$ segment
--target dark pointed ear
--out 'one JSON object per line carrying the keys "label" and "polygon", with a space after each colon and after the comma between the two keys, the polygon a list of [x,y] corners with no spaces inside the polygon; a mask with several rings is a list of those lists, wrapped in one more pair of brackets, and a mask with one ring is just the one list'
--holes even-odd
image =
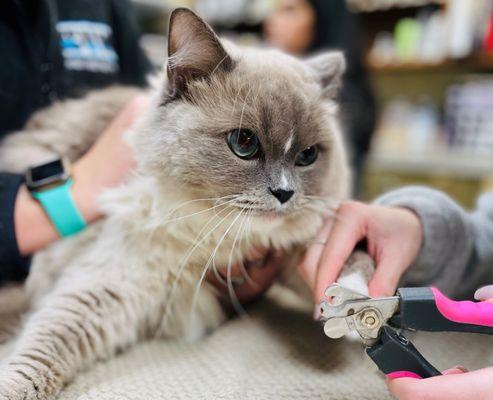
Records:
{"label": "dark pointed ear", "polygon": [[188,8],[176,8],[170,16],[168,40],[168,54],[167,71],[172,97],[177,97],[185,93],[190,81],[210,76],[215,72],[221,70],[230,70],[233,66],[233,61],[223,47],[218,38],[209,25]]}
{"label": "dark pointed ear", "polygon": [[319,54],[308,59],[305,62],[308,66],[311,72],[320,83],[323,89],[324,95],[328,97],[335,97],[342,83],[342,78],[346,68],[346,62],[343,53],[338,51],[332,51]]}

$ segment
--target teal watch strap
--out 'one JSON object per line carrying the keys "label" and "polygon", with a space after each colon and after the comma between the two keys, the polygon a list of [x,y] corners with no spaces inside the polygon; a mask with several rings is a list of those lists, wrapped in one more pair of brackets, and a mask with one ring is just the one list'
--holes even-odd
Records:
{"label": "teal watch strap", "polygon": [[62,184],[44,191],[32,192],[33,197],[39,201],[58,232],[63,238],[74,234],[84,229],[87,225],[84,219],[77,208],[71,194],[70,189],[73,184],[72,178]]}

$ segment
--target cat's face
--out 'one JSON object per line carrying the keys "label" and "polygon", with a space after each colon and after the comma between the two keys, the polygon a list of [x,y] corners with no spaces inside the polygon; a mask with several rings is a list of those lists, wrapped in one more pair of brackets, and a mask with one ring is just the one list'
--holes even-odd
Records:
{"label": "cat's face", "polygon": [[240,49],[229,43],[220,42],[207,25],[190,11],[181,9],[174,12],[170,23],[168,75],[154,120],[143,145],[147,165],[157,174],[172,178],[201,197],[222,198],[241,209],[251,210],[255,214],[283,217],[304,206],[315,196],[339,198],[346,195],[349,181],[336,120],[336,108],[332,98],[344,68],[344,61],[341,54],[332,52],[304,62],[273,50]]}

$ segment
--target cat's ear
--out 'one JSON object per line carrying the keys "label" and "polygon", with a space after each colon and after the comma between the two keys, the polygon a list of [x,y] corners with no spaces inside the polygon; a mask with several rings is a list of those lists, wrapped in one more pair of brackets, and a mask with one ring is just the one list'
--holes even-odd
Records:
{"label": "cat's ear", "polygon": [[343,75],[346,69],[346,62],[343,53],[339,51],[331,51],[317,55],[305,60],[305,63],[308,67],[311,74],[312,73],[321,85],[325,96],[330,97],[335,97],[341,85]]}
{"label": "cat's ear", "polygon": [[233,61],[227,53],[216,35],[207,23],[188,8],[176,8],[170,16],[168,40],[168,53],[167,72],[172,96],[176,97],[186,92],[188,83],[193,80],[207,77],[219,70],[229,70],[233,68]]}

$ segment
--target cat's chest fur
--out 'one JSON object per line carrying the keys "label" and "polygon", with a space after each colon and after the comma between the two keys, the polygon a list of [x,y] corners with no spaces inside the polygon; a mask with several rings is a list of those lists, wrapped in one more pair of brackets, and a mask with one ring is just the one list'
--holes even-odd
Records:
{"label": "cat's chest fur", "polygon": [[[103,204],[109,215],[106,219],[91,226],[77,237],[59,242],[35,256],[27,285],[34,303],[41,302],[44,296],[55,290],[64,290],[81,280],[94,279],[95,285],[100,276],[111,276],[117,285],[120,280],[129,279],[138,283],[149,297],[149,302],[155,302],[155,311],[152,324],[162,335],[182,337],[198,337],[224,319],[217,300],[207,282],[207,272],[217,268],[225,269],[246,259],[253,248],[283,249],[286,255],[283,270],[291,270],[295,261],[290,252],[296,245],[304,243],[314,235],[322,222],[317,214],[307,213],[306,218],[285,219],[255,218],[246,212],[240,212],[225,201],[212,200],[198,201],[180,197],[175,185],[172,196],[156,191],[152,180],[138,177],[120,188],[109,190],[103,198]],[[207,314],[202,327],[190,326],[190,314],[199,303]],[[164,318],[167,309],[173,311]]]}

